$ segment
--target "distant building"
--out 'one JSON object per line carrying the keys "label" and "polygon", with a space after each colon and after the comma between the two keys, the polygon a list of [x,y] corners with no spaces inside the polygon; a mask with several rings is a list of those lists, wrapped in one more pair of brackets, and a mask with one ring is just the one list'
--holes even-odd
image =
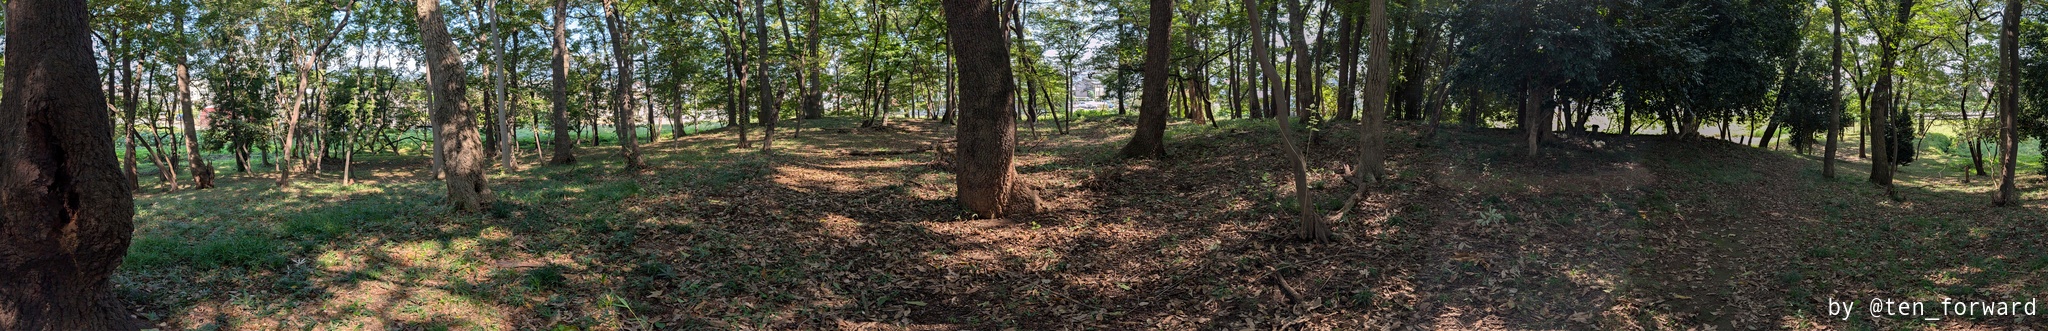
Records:
{"label": "distant building", "polygon": [[203,108],[202,112],[195,114],[195,127],[202,129],[210,129],[210,115],[216,111],[216,107],[208,106]]}

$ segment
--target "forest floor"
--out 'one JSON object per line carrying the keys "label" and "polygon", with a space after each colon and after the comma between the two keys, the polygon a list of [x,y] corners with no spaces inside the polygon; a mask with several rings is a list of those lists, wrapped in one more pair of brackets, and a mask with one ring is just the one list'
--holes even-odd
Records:
{"label": "forest floor", "polygon": [[[2048,325],[2048,316],[1926,319],[1943,298],[1971,301],[2048,300],[2048,193],[2038,172],[2023,177],[2025,205],[1991,209],[1991,181],[1968,182],[1935,166],[1904,166],[1896,201],[1865,180],[1868,163],[1847,161],[1838,180],[1822,180],[1817,159],[1707,139],[1681,141],[1662,137],[1578,136],[1547,147],[1542,158],[1530,159],[1513,131],[1447,128],[1428,139],[1423,126],[1395,124],[1387,180],[1374,185],[1354,216],[1335,223],[1336,241],[1312,245],[1285,238],[1293,225],[1292,179],[1270,121],[1232,120],[1213,126],[1178,123],[1170,128],[1167,158],[1126,161],[1113,156],[1132,130],[1129,118],[1087,117],[1063,135],[1042,122],[1033,134],[1020,128],[1019,170],[1047,202],[1044,213],[1006,219],[968,220],[951,201],[953,175],[931,166],[931,153],[855,157],[847,151],[910,151],[951,136],[951,127],[905,119],[877,131],[843,118],[809,122],[800,137],[778,136],[774,153],[738,149],[729,130],[643,144],[649,170],[622,174],[613,146],[579,148],[576,165],[528,165],[488,177],[498,200],[486,214],[453,214],[436,204],[443,186],[428,173],[423,156],[359,156],[356,185],[341,185],[332,168],[281,191],[264,175],[228,175],[215,190],[192,191],[146,186],[137,197],[136,240],[114,284],[144,317],[168,329],[877,329],[887,330],[1014,329],[1428,329],[2021,329]],[[1334,172],[1353,160],[1356,135],[1349,125],[1331,125],[1310,148],[1314,202],[1325,211],[1341,208],[1352,187]],[[1926,316],[1872,318],[1866,308],[1872,298],[1932,302]],[[1858,303],[1848,319],[1828,315],[1830,300]]]}

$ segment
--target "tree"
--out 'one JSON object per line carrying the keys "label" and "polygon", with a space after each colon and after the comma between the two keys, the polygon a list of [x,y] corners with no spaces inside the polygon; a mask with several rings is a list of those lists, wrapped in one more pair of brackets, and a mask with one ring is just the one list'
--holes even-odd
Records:
{"label": "tree", "polygon": [[1037,195],[1027,185],[1020,182],[1013,166],[1015,127],[1013,94],[1016,88],[1010,64],[1009,41],[1003,30],[998,12],[989,0],[943,0],[948,39],[952,44],[953,56],[959,68],[958,75],[961,108],[956,129],[958,148],[955,166],[958,201],[969,211],[981,217],[1001,217],[1035,212],[1038,207]]}
{"label": "tree", "polygon": [[763,152],[772,151],[774,132],[776,128],[776,121],[779,117],[780,106],[773,93],[769,76],[768,63],[771,57],[767,55],[769,51],[766,19],[764,13],[767,9],[763,0],[754,0],[755,7],[753,11],[753,32],[756,45],[756,49],[761,53],[756,58],[756,81],[759,100],[758,104],[759,108],[758,115],[762,124],[763,133],[762,148]]}
{"label": "tree", "polygon": [[139,328],[121,301],[113,296],[108,278],[120,264],[131,241],[134,211],[132,184],[127,183],[113,150],[113,128],[94,60],[86,0],[13,0],[6,3],[4,89],[0,89],[0,232],[0,298],[0,330],[135,330]]}
{"label": "tree", "polygon": [[[1869,181],[1885,188],[1891,193],[1894,169],[1898,160],[1896,144],[1904,134],[1896,132],[1891,116],[1897,111],[1898,105],[1894,97],[1897,92],[1896,84],[1899,77],[1895,73],[1896,63],[1911,21],[1915,0],[1898,0],[1892,8],[1895,21],[1886,28],[1876,28],[1880,52],[1876,79],[1867,116],[1871,135],[1878,138],[1871,141],[1872,168]],[[1881,24],[1872,18],[1872,25]]]}
{"label": "tree", "polygon": [[431,117],[440,142],[436,147],[443,160],[442,174],[447,188],[446,202],[455,209],[467,212],[479,211],[494,198],[485,181],[483,170],[486,160],[483,155],[485,146],[481,145],[475,117],[467,103],[466,74],[460,58],[452,50],[452,44],[437,0],[416,1],[416,19],[427,70],[429,89],[433,95]]}
{"label": "tree", "polygon": [[[295,75],[297,79],[296,88],[291,92],[294,97],[292,102],[286,109],[284,124],[283,152],[279,156],[281,165],[276,182],[277,187],[288,187],[294,166],[289,160],[296,143],[299,119],[304,115],[302,108],[310,96],[308,84],[312,76],[321,71],[324,66],[325,51],[347,27],[356,6],[356,2],[352,0],[339,9],[342,15],[339,22],[332,27],[332,31],[311,47],[309,52],[302,48],[292,47],[291,52],[297,71]],[[315,14],[330,12],[314,10]]]}
{"label": "tree", "polygon": [[[1316,65],[1307,40],[1306,27],[1309,17],[1302,7],[1301,0],[1286,0],[1286,8],[1288,12],[1288,25],[1292,54],[1290,59],[1295,62],[1293,71],[1295,78],[1295,85],[1293,102],[1296,110],[1301,117],[1302,123],[1307,124],[1315,115],[1320,102],[1321,84],[1314,77]],[[1284,95],[1283,92],[1275,95]]]}
{"label": "tree", "polygon": [[1458,79],[1505,97],[1521,97],[1519,125],[1526,133],[1529,157],[1537,157],[1540,142],[1549,131],[1552,110],[1546,106],[1560,85],[1571,83],[1585,84],[1598,81],[1597,71],[1612,55],[1608,26],[1604,22],[1597,4],[1605,1],[1581,0],[1549,1],[1475,0],[1462,5],[1453,26],[1465,46],[1459,53],[1461,57],[1452,73]]}
{"label": "tree", "polygon": [[553,156],[550,162],[559,165],[575,164],[576,160],[574,153],[573,139],[569,131],[575,125],[568,120],[568,83],[567,62],[570,55],[567,44],[566,20],[567,14],[567,0],[554,0],[553,5],[554,10],[552,34],[551,77],[552,86],[550,97],[552,105],[551,120],[553,132]]}
{"label": "tree", "polygon": [[176,58],[177,103],[181,113],[186,148],[190,159],[189,167],[193,173],[195,189],[214,188],[215,170],[211,164],[206,161],[200,148],[202,144],[198,137],[195,123],[196,119],[192,111],[190,85],[191,78],[188,69],[188,61],[187,57],[190,52],[190,40],[185,31],[185,7],[182,3],[176,11],[175,19],[178,31],[174,43]]}
{"label": "tree", "polygon": [[634,83],[631,53],[626,46],[626,27],[620,13],[618,0],[604,0],[606,26],[610,36],[610,42],[617,72],[615,86],[613,90],[614,125],[619,140],[620,154],[624,161],[626,171],[637,171],[646,167],[640,158],[635,136],[636,132],[633,124],[632,107],[634,103],[632,91]]}
{"label": "tree", "polygon": [[2019,47],[2018,43],[2020,16],[2023,7],[2020,0],[2008,0],[2004,9],[2002,26],[2000,32],[2000,78],[1998,100],[2000,111],[1998,120],[2001,134],[1998,142],[2000,150],[2000,180],[1998,196],[1995,200],[1995,204],[2001,206],[2011,206],[2019,203],[2015,181],[2018,137],[2016,130],[2020,76],[2019,71]]}
{"label": "tree", "polygon": [[1150,0],[1149,19],[1146,40],[1139,123],[1129,142],[1120,152],[1121,156],[1131,158],[1156,158],[1164,155],[1163,136],[1168,113],[1167,88],[1167,72],[1171,36],[1169,30],[1172,22],[1173,0]]}
{"label": "tree", "polygon": [[1360,121],[1361,137],[1361,156],[1356,170],[1357,182],[1363,193],[1363,184],[1384,178],[1385,144],[1385,133],[1382,126],[1386,116],[1387,102],[1387,89],[1389,73],[1388,45],[1389,41],[1386,12],[1386,0],[1370,0],[1369,28],[1367,32],[1370,36],[1364,106],[1365,112]]}
{"label": "tree", "polygon": [[1829,122],[1824,150],[1823,169],[1823,178],[1832,179],[1836,177],[1835,165],[1836,159],[1836,151],[1842,128],[1841,121],[1842,112],[1846,107],[1842,95],[1844,70],[1842,66],[1843,38],[1842,34],[1843,26],[1841,0],[1831,0],[1828,2],[1833,22],[1833,41],[1831,51],[1831,64],[1829,74],[1830,80],[1829,84],[1832,89]]}
{"label": "tree", "polygon": [[1284,87],[1269,50],[1269,43],[1262,28],[1257,0],[1246,0],[1244,6],[1249,32],[1252,36],[1252,56],[1259,66],[1263,77],[1268,96],[1274,96],[1262,100],[1268,103],[1267,109],[1274,110],[1274,119],[1286,152],[1291,159],[1294,174],[1295,190],[1300,217],[1296,234],[1303,239],[1318,241],[1328,241],[1329,225],[1313,214],[1308,194],[1306,161],[1293,135],[1286,98],[1276,96],[1284,94]]}
{"label": "tree", "polygon": [[509,117],[509,106],[506,101],[507,79],[507,64],[505,54],[505,38],[501,25],[502,10],[497,6],[503,0],[493,1],[489,13],[491,21],[492,56],[495,69],[490,71],[495,84],[495,89],[492,101],[497,125],[495,135],[499,137],[499,154],[502,158],[505,171],[517,170],[516,155],[516,133]]}

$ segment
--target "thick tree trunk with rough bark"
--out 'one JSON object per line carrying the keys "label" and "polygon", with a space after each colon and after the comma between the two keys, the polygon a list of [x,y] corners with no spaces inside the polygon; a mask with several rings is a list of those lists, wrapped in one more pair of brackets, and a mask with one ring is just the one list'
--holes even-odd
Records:
{"label": "thick tree trunk with rough bark", "polygon": [[1167,83],[1169,55],[1171,40],[1170,29],[1174,2],[1170,0],[1150,0],[1145,59],[1141,89],[1141,99],[1139,121],[1130,141],[1119,151],[1121,156],[1129,158],[1156,158],[1164,155],[1164,130],[1169,110]]}
{"label": "thick tree trunk with rough bark", "polygon": [[551,118],[553,133],[553,156],[549,163],[560,165],[573,164],[577,161],[574,152],[574,138],[569,131],[574,125],[568,118],[568,99],[567,64],[568,58],[566,24],[566,0],[555,0],[553,4],[554,8],[552,36],[551,75],[552,89],[550,96],[552,105]]}
{"label": "thick tree trunk with rough bark", "polygon": [[140,327],[112,292],[108,277],[119,266],[130,242],[134,212],[131,184],[127,182],[115,155],[111,115],[98,78],[85,0],[14,0],[6,2],[4,91],[0,91],[0,175],[0,217],[0,330],[135,330]]}
{"label": "thick tree trunk with rough bark", "polygon": [[1012,162],[1015,144],[1014,95],[1016,88],[1010,64],[1010,53],[998,12],[989,0],[943,0],[948,35],[959,70],[958,75],[961,108],[957,127],[958,151],[955,169],[957,181],[957,200],[969,211],[981,217],[1000,217],[1032,213],[1038,208],[1038,198],[1028,185],[1019,181]]}
{"label": "thick tree trunk with rough bark", "polygon": [[456,209],[468,212],[480,211],[493,200],[493,196],[485,181],[483,170],[486,160],[483,154],[486,147],[481,144],[474,117],[467,103],[464,65],[454,52],[437,0],[416,1],[416,13],[429,79],[429,91],[435,95],[431,115],[440,144],[438,148],[444,160],[442,171],[447,190],[447,203]]}
{"label": "thick tree trunk with rough bark", "polygon": [[1385,175],[1384,169],[1386,144],[1383,123],[1386,118],[1390,64],[1388,52],[1389,35],[1385,0],[1370,0],[1369,27],[1366,31],[1370,36],[1366,74],[1366,81],[1364,107],[1365,112],[1361,119],[1361,151],[1359,163],[1357,167],[1357,182],[1362,189],[1364,184],[1382,179]]}

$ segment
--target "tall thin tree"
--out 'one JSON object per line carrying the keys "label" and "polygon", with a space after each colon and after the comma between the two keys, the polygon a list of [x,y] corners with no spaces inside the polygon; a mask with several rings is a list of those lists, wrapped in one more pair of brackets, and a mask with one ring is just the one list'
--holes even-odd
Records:
{"label": "tall thin tree", "polygon": [[1294,137],[1289,119],[1289,101],[1283,96],[1285,89],[1269,49],[1269,44],[1260,19],[1260,7],[1257,0],[1245,0],[1245,11],[1249,32],[1252,36],[1252,56],[1259,65],[1268,98],[1262,99],[1268,105],[1266,109],[1271,110],[1285,150],[1291,160],[1291,165],[1294,175],[1296,201],[1300,218],[1297,229],[1297,235],[1305,239],[1319,241],[1327,241],[1329,230],[1326,222],[1313,214],[1313,210],[1308,198],[1307,169],[1305,158]]}
{"label": "tall thin tree", "polygon": [[1842,11],[1839,0],[1829,0],[1829,6],[1833,19],[1833,37],[1830,83],[1832,87],[1829,125],[1824,149],[1823,170],[1822,174],[1824,178],[1832,179],[1836,177],[1835,163],[1837,147],[1839,143],[1841,132],[1841,116],[1845,107],[1843,95],[1843,77],[1844,73],[1842,65],[1843,28]]}
{"label": "tall thin tree", "polygon": [[492,53],[495,69],[490,71],[495,82],[495,90],[493,94],[493,101],[497,126],[495,132],[499,137],[499,151],[505,171],[517,170],[516,152],[515,148],[517,136],[509,116],[509,106],[506,101],[507,93],[507,67],[505,53],[505,38],[502,27],[502,7],[502,0],[493,1],[489,12],[493,47]]}
{"label": "tall thin tree", "polygon": [[191,51],[190,39],[186,35],[184,24],[187,6],[181,3],[175,11],[174,20],[178,30],[173,49],[177,53],[176,57],[177,103],[181,113],[185,144],[190,160],[189,166],[193,175],[196,189],[214,188],[215,170],[203,156],[201,148],[202,144],[196,129],[196,120],[191,106],[190,77],[188,66],[188,55]]}
{"label": "tall thin tree", "polygon": [[759,115],[763,130],[762,148],[764,152],[772,150],[776,121],[779,117],[779,103],[775,98],[769,76],[768,64],[770,60],[765,14],[766,8],[764,0],[754,0],[755,7],[753,11],[753,33],[759,55],[755,57],[756,85],[759,97]]}
{"label": "tall thin tree", "polygon": [[2000,110],[1999,117],[2001,135],[1999,141],[2001,170],[1998,196],[1995,203],[2001,206],[2011,206],[2019,203],[2015,180],[2018,149],[2017,151],[2018,137],[2016,130],[2018,103],[2018,85],[2020,78],[2018,72],[2019,49],[2018,40],[2021,12],[2023,8],[2021,0],[2008,0],[2003,15],[2003,20],[2000,35],[2000,66],[2001,66],[1998,101]]}
{"label": "tall thin tree", "polygon": [[567,70],[568,54],[566,21],[567,13],[567,0],[554,0],[553,5],[553,17],[551,67],[552,88],[550,92],[550,99],[552,104],[551,121],[553,132],[553,156],[549,163],[560,165],[572,164],[576,162],[574,151],[574,137],[569,133],[573,126],[568,117],[568,93]]}
{"label": "tall thin tree", "polygon": [[634,74],[632,64],[631,54],[627,48],[626,26],[617,0],[605,0],[604,4],[606,25],[610,35],[610,42],[617,72],[615,86],[613,92],[614,125],[618,136],[621,156],[624,160],[626,171],[636,171],[645,168],[638,151],[632,114]]}

